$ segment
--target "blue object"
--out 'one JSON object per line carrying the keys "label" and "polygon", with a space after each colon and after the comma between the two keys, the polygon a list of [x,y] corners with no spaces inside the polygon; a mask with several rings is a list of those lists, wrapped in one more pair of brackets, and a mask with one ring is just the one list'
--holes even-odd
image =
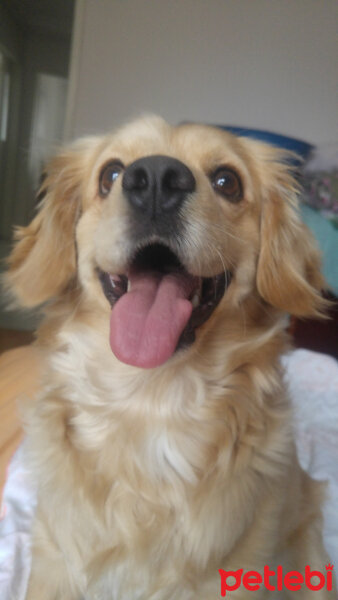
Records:
{"label": "blue object", "polygon": [[302,140],[274,133],[264,130],[247,128],[235,126],[230,126],[218,125],[217,127],[228,131],[236,135],[246,137],[250,137],[296,153],[304,160],[306,160],[314,149],[314,146]]}

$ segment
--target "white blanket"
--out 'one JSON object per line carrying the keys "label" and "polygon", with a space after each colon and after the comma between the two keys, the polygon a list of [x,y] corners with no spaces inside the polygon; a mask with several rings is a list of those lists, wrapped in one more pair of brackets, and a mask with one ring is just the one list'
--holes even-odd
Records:
{"label": "white blanket", "polygon": [[[328,497],[324,509],[325,526],[324,531],[325,543],[333,564],[338,568],[338,363],[331,357],[304,350],[297,350],[282,358],[294,406],[294,418],[298,451],[301,464],[314,478],[329,481]],[[0,523],[0,600],[24,600],[30,565],[30,533],[35,504],[35,492],[23,465],[22,457],[24,449],[21,445],[11,463],[4,496],[6,512]]]}

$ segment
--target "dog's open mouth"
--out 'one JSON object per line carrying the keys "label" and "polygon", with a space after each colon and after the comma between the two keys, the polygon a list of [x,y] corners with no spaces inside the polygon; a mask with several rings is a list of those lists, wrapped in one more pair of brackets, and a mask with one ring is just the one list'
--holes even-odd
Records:
{"label": "dog's open mouth", "polygon": [[99,270],[99,276],[103,290],[112,307],[110,327],[110,344],[114,353],[122,362],[145,368],[151,368],[161,365],[172,356],[177,349],[187,346],[194,341],[196,328],[200,327],[210,316],[220,301],[231,280],[231,272],[224,272],[214,277],[206,278],[193,276],[188,273],[176,255],[166,246],[157,243],[148,245],[137,253],[127,273],[122,275],[110,274]]}

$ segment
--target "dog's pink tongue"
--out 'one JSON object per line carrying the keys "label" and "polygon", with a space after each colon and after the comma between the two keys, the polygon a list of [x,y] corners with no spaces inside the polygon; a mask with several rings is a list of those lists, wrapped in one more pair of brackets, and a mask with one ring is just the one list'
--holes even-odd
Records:
{"label": "dog's pink tongue", "polygon": [[161,275],[152,273],[134,274],[128,275],[131,287],[130,291],[122,296],[113,308],[110,323],[110,344],[112,350],[119,360],[128,364],[145,368],[152,368],[163,364],[174,352],[181,334],[187,324],[192,311],[192,303],[187,299],[193,288],[193,281],[186,278],[179,274],[173,274]]}

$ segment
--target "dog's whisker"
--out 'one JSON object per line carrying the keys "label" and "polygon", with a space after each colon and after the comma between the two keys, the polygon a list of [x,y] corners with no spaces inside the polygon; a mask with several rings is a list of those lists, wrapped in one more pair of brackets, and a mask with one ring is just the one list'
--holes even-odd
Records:
{"label": "dog's whisker", "polygon": [[214,251],[216,252],[220,259],[220,261],[222,265],[223,270],[225,275],[227,276],[227,269],[225,265],[223,257],[221,253],[217,247],[215,246],[213,247]]}
{"label": "dog's whisker", "polygon": [[228,227],[215,224],[216,223],[210,223],[209,225],[211,229],[221,232],[224,236],[226,238],[228,237],[242,244],[246,244],[247,242],[242,238],[230,232]]}

